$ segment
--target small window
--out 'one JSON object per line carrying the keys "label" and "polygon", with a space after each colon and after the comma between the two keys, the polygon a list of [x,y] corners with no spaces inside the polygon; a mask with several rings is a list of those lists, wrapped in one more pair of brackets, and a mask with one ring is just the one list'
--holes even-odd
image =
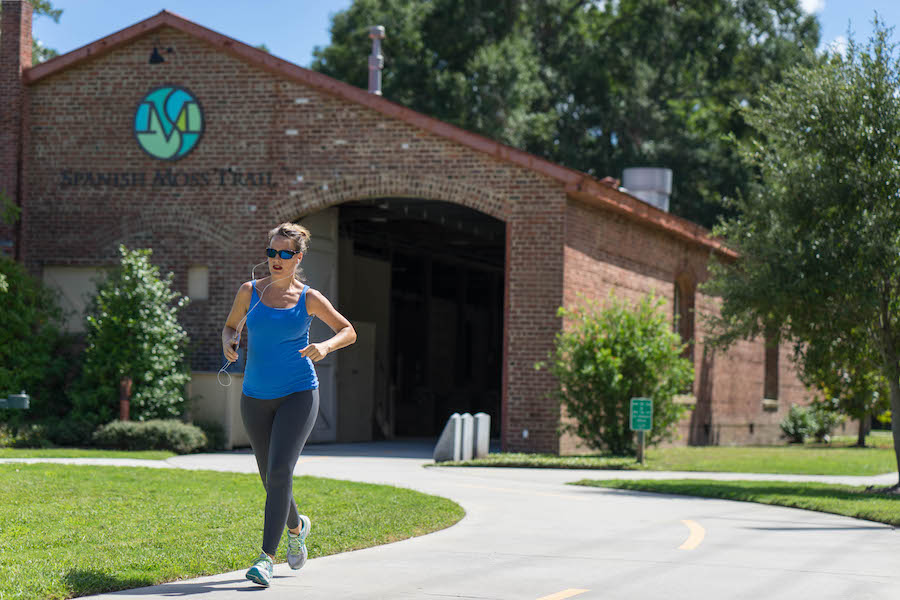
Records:
{"label": "small window", "polygon": [[779,379],[778,375],[779,361],[779,350],[776,336],[768,333],[765,337],[765,360],[764,391],[764,399],[778,400],[778,395]]}
{"label": "small window", "polygon": [[195,266],[189,268],[188,275],[188,297],[192,300],[208,300],[208,286],[209,274],[207,266]]}
{"label": "small window", "polygon": [[674,287],[673,326],[683,342],[688,344],[681,356],[693,360],[694,336],[694,306],[695,288],[692,278],[684,274],[676,278]]}

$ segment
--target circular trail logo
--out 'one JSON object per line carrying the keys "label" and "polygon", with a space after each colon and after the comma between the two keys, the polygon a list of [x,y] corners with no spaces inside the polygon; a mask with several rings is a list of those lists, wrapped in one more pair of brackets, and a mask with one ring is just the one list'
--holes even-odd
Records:
{"label": "circular trail logo", "polygon": [[194,95],[186,89],[174,86],[167,86],[154,89],[147,93],[137,107],[134,122],[134,131],[138,144],[148,154],[156,159],[175,161],[187,155],[198,143],[204,131],[204,122],[201,107]]}

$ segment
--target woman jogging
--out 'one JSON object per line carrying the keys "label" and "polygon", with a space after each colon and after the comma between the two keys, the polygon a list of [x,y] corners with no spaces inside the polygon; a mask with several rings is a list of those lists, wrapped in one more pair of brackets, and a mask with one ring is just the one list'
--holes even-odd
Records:
{"label": "woman jogging", "polygon": [[[266,251],[270,276],[241,284],[222,333],[223,351],[228,362],[236,362],[242,324],[246,321],[248,333],[247,355],[240,408],[266,493],[262,552],[247,572],[246,577],[256,583],[268,587],[273,576],[274,557],[285,526],[289,528],[287,560],[292,569],[300,569],[308,558],[305,540],[310,531],[310,518],[300,514],[292,494],[292,475],[300,454],[317,418],[319,403],[317,375],[313,364],[331,352],[356,342],[356,331],[321,293],[302,282],[299,266],[309,243],[309,231],[298,224],[283,223],[269,232]],[[336,333],[331,339],[316,343],[309,343],[309,326],[313,317],[318,317]]]}

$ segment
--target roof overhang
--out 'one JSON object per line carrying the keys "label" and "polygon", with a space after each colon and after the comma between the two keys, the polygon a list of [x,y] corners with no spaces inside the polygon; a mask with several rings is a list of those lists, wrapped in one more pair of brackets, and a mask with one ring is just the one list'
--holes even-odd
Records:
{"label": "roof overhang", "polygon": [[331,95],[366,107],[477,151],[542,174],[561,183],[568,197],[624,215],[652,228],[666,232],[683,241],[702,246],[728,257],[736,258],[737,254],[719,241],[711,238],[708,230],[690,221],[667,213],[602,183],[585,173],[570,169],[415,111],[356,87],[274,56],[266,52],[204,27],[168,11],[164,10],[150,18],[24,71],[23,78],[26,84],[34,84],[73,66],[107,53],[159,28],[170,27],[200,39],[224,52],[274,74],[317,89]]}

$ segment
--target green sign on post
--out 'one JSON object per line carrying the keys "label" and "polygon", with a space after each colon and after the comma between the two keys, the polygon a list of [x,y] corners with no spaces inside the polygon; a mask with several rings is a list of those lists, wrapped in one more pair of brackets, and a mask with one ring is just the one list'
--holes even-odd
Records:
{"label": "green sign on post", "polygon": [[652,400],[648,398],[632,398],[630,408],[630,429],[633,431],[650,431],[652,428]]}
{"label": "green sign on post", "polygon": [[638,432],[638,440],[637,459],[642,466],[644,463],[644,442],[645,432],[652,430],[652,400],[648,398],[632,398],[630,402],[630,430]]}

